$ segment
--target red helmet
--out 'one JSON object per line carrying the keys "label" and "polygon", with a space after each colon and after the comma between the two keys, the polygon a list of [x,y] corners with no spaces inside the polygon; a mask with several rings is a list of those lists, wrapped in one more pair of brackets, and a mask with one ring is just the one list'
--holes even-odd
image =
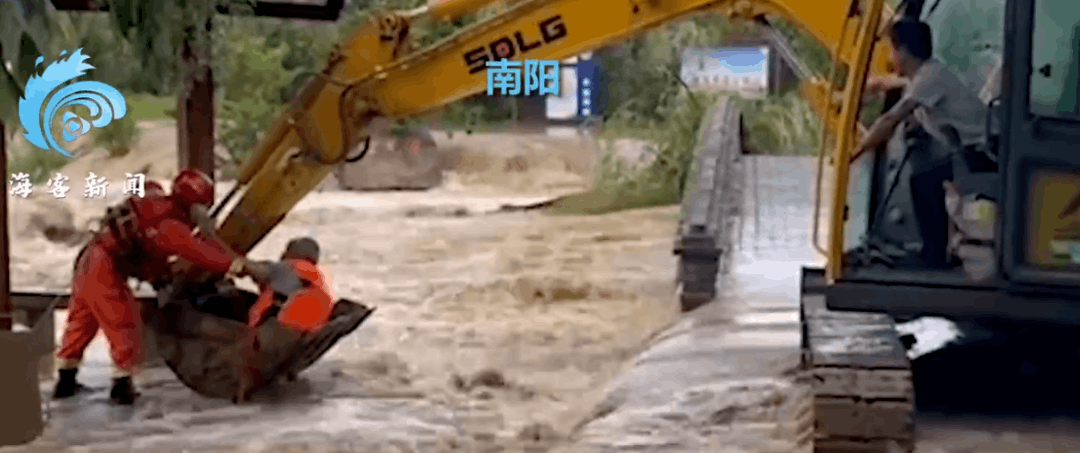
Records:
{"label": "red helmet", "polygon": [[190,169],[181,171],[173,181],[172,196],[186,207],[189,207],[195,204],[201,204],[208,207],[212,206],[214,199],[214,185],[212,179],[202,171]]}

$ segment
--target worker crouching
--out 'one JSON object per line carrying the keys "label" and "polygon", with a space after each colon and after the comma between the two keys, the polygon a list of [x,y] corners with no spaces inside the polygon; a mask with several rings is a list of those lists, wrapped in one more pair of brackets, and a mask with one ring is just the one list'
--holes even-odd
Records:
{"label": "worker crouching", "polygon": [[260,296],[249,312],[249,326],[257,328],[275,314],[281,326],[302,333],[308,333],[319,329],[328,322],[332,314],[335,297],[329,275],[319,263],[320,247],[314,239],[304,237],[291,240],[282,255],[280,263],[264,262],[248,262],[242,272],[256,281],[260,287]]}
{"label": "worker crouching", "polygon": [[260,290],[259,298],[248,311],[248,322],[252,335],[244,349],[244,360],[240,372],[242,383],[234,400],[238,403],[246,400],[254,388],[261,386],[264,367],[281,362],[289,355],[295,353],[295,348],[303,337],[324,327],[331,319],[336,299],[328,273],[319,263],[320,247],[312,238],[301,237],[289,242],[279,262],[261,261],[245,262],[240,275],[249,276],[258,283]]}
{"label": "worker crouching", "polygon": [[[140,318],[135,297],[127,282],[132,277],[159,287],[171,273],[170,257],[178,257],[199,270],[218,275],[239,272],[243,262],[218,239],[208,209],[213,203],[213,183],[204,173],[186,169],[175,178],[171,195],[156,183],[149,182],[142,197],[129,197],[107,214],[100,229],[95,233],[76,259],[69,311],[58,354],[59,379],[54,392],[54,398],[67,398],[86,388],[75,379],[85,349],[101,328],[109,342],[115,373],[110,398],[117,404],[132,404],[138,395],[132,381],[141,353]],[[195,235],[195,226],[210,237],[205,240]]]}

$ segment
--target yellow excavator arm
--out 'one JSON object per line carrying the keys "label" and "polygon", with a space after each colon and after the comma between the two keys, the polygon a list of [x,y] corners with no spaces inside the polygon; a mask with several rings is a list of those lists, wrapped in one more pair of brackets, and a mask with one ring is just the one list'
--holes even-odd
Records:
{"label": "yellow excavator arm", "polygon": [[824,119],[827,130],[852,132],[832,135],[833,156],[848,152],[855,129],[855,115],[867,70],[880,75],[890,72],[886,46],[877,46],[871,67],[871,50],[884,20],[892,14],[882,0],[531,0],[517,1],[489,18],[473,24],[434,45],[419,49],[410,49],[409,30],[415,20],[452,20],[487,8],[494,0],[446,0],[420,10],[380,12],[334,49],[322,74],[312,79],[274,123],[239,172],[237,186],[218,207],[219,211],[242,194],[220,226],[220,234],[236,252],[247,253],[308,193],[320,183],[334,167],[349,159],[346,154],[362,143],[374,118],[394,119],[422,115],[487,89],[485,62],[505,57],[511,60],[562,60],[609,45],[696,13],[711,12],[746,21],[775,15],[788,19],[833,52],[833,62],[855,82],[842,85],[825,80],[808,80],[803,91]]}

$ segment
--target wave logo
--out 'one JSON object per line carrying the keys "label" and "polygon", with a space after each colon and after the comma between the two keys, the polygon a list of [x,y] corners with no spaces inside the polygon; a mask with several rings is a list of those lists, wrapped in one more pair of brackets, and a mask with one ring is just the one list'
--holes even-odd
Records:
{"label": "wave logo", "polygon": [[[40,75],[33,75],[27,82],[23,96],[19,101],[19,115],[22,126],[27,132],[23,135],[30,143],[44,150],[52,150],[71,158],[70,153],[57,142],[53,129],[57,115],[63,110],[61,121],[63,140],[68,143],[89,132],[93,128],[101,128],[125,116],[127,109],[126,101],[121,93],[112,86],[96,81],[78,81],[68,84],[95,67],[85,62],[90,58],[80,49],[75,50],[67,59],[59,59],[49,64]],[[89,110],[90,121],[70,111],[78,105]],[[38,57],[35,65],[40,65],[45,57]],[[62,51],[60,57],[64,56],[68,51]]]}

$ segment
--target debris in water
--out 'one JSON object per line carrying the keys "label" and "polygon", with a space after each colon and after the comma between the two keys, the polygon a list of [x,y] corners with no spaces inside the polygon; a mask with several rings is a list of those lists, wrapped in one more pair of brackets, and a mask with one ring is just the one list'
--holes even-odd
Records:
{"label": "debris in water", "polygon": [[469,388],[480,386],[492,388],[504,388],[508,386],[508,383],[502,373],[493,369],[485,369],[476,373],[471,380],[469,384]]}
{"label": "debris in water", "polygon": [[545,423],[533,423],[522,428],[518,434],[517,439],[521,441],[533,442],[538,443],[554,441],[558,439],[558,434],[553,427]]}
{"label": "debris in water", "polygon": [[710,424],[719,425],[729,425],[737,419],[740,413],[744,412],[747,408],[739,406],[729,406],[713,413],[709,416],[708,420]]}

